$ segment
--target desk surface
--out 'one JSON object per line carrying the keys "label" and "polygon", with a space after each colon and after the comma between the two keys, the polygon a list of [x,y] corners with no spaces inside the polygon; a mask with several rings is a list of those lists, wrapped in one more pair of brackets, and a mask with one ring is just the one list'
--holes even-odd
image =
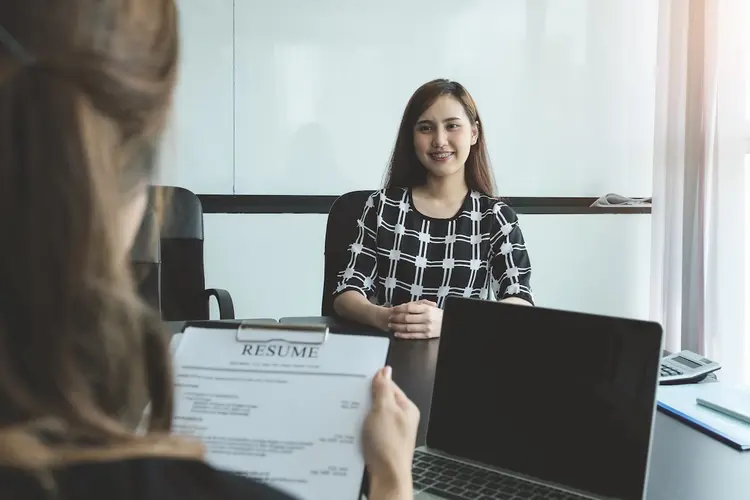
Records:
{"label": "desk surface", "polygon": [[[739,452],[657,410],[650,463],[647,500],[734,500],[750,497],[750,452]],[[438,339],[428,340],[393,340],[389,354],[388,364],[393,367],[393,377],[396,382],[420,409],[422,416],[419,426],[417,444],[424,444],[439,343]],[[363,333],[369,329],[358,325],[344,324],[329,318],[302,317],[279,319],[281,323],[296,323],[327,324],[332,332]],[[179,329],[176,323],[172,329]]]}

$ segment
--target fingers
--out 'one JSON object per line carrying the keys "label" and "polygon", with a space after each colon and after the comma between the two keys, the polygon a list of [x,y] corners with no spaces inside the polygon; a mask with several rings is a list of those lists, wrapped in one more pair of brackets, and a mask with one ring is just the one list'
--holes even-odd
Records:
{"label": "fingers", "polygon": [[427,339],[437,337],[438,335],[429,332],[419,333],[405,333],[395,332],[394,334],[397,338],[402,339],[410,339],[414,340],[421,339]]}
{"label": "fingers", "polygon": [[429,315],[425,313],[419,314],[414,314],[402,313],[400,314],[395,314],[390,316],[389,323],[396,325],[397,324],[416,324],[425,323],[429,321]]}
{"label": "fingers", "polygon": [[418,313],[414,314],[410,313],[399,313],[390,315],[390,322],[395,324],[414,323],[421,323],[425,322],[429,319],[429,315],[426,313]]}
{"label": "fingers", "polygon": [[427,334],[430,330],[430,326],[428,322],[423,322],[421,323],[392,323],[388,326],[394,333],[403,334],[412,334],[423,335]]}
{"label": "fingers", "polygon": [[393,392],[393,396],[395,401],[397,405],[403,408],[407,408],[411,403],[411,402],[400,387],[394,382],[391,382],[391,388]]}
{"label": "fingers", "polygon": [[393,395],[393,399],[397,407],[406,414],[418,424],[420,414],[419,410],[415,403],[409,399],[400,387],[394,382],[390,380],[391,390]]}
{"label": "fingers", "polygon": [[392,370],[390,366],[386,366],[377,372],[372,381],[372,392],[373,406],[387,404],[393,401],[393,397],[391,385]]}
{"label": "fingers", "polygon": [[373,380],[373,404],[382,405],[386,405],[394,403],[400,408],[405,411],[412,411],[417,409],[416,405],[409,399],[403,391],[392,379],[392,367],[386,366],[377,372]]}
{"label": "fingers", "polygon": [[420,314],[428,312],[430,307],[430,304],[418,302],[410,302],[392,307],[392,314]]}
{"label": "fingers", "polygon": [[430,338],[435,336],[434,320],[436,303],[425,299],[422,300],[403,304],[392,308],[392,313],[389,319],[388,329],[394,332],[398,338],[402,338],[417,339]]}

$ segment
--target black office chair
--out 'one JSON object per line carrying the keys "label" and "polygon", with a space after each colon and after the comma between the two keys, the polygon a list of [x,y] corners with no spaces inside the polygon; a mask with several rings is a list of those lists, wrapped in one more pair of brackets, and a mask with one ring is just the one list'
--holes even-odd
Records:
{"label": "black office chair", "polygon": [[211,297],[215,297],[218,303],[220,319],[235,319],[235,313],[232,298],[227,290],[215,288],[205,289],[204,258],[204,233],[202,204],[195,193],[181,187],[163,186],[153,186],[151,192],[151,206],[161,203],[164,207],[160,230],[161,264],[161,302],[162,318],[166,321],[205,320],[209,319],[209,306]]}
{"label": "black office chair", "polygon": [[161,315],[161,252],[157,221],[153,210],[147,210],[135,241],[131,249],[131,260],[134,278],[136,281],[138,292],[142,299]]}
{"label": "black office chair", "polygon": [[327,221],[324,249],[324,277],[321,310],[321,316],[336,316],[333,306],[333,296],[337,283],[337,274],[344,269],[348,262],[348,248],[354,241],[357,235],[357,221],[361,214],[367,199],[373,192],[372,190],[362,190],[349,192],[338,197],[331,206]]}

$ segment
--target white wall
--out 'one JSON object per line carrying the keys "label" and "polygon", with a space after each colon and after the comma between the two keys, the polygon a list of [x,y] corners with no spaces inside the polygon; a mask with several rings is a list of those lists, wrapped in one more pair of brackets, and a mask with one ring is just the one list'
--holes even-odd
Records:
{"label": "white wall", "polygon": [[[534,215],[520,214],[519,219],[528,244],[533,268],[532,284],[538,305],[557,308],[646,319],[648,315],[648,296],[650,245],[650,214],[608,215]],[[237,318],[300,316],[316,316],[320,314],[323,274],[323,249],[326,215],[235,215],[218,214],[205,216],[207,286],[225,288],[233,295]]]}
{"label": "white wall", "polygon": [[418,85],[437,77],[449,77],[465,84],[478,102],[501,191],[504,196],[597,196],[609,192],[646,197],[651,191],[657,4],[654,0],[384,0],[374,2],[343,0],[180,0],[183,47],[173,142],[177,162],[171,160],[162,180],[205,193],[282,194],[336,194],[355,189],[371,189],[379,186],[406,101]]}

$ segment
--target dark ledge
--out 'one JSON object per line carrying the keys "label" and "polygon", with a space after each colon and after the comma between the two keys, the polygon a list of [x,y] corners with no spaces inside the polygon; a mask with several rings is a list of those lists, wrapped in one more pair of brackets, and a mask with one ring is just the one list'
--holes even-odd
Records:
{"label": "dark ledge", "polygon": [[[202,194],[199,197],[203,206],[204,213],[213,214],[221,213],[232,214],[327,214],[337,196],[329,195],[230,195]],[[651,212],[651,206],[623,207],[590,207],[597,198],[581,197],[503,197],[504,201],[521,214],[647,214]]]}

